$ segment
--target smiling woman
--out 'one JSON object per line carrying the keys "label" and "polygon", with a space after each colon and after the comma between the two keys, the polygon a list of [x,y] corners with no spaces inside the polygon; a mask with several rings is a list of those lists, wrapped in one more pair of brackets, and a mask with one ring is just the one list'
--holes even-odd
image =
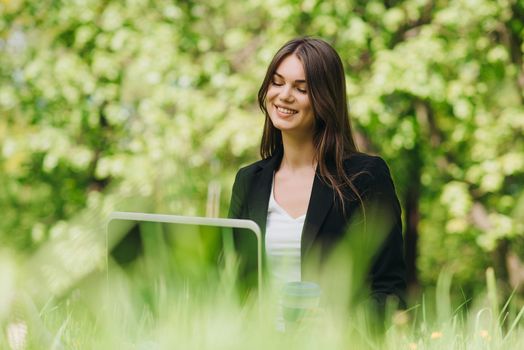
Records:
{"label": "smiling woman", "polygon": [[[277,52],[270,64],[258,94],[258,103],[266,117],[260,149],[262,159],[238,171],[233,188],[229,216],[233,218],[252,219],[260,226],[264,240],[265,263],[269,271],[270,282],[278,288],[287,283],[301,281],[309,277],[305,268],[315,252],[320,251],[321,263],[333,252],[344,246],[342,242],[353,239],[361,230],[366,238],[379,234],[370,229],[378,222],[385,229],[380,244],[369,258],[370,266],[367,273],[372,299],[382,306],[389,296],[394,296],[404,306],[405,271],[400,207],[387,165],[380,157],[359,153],[353,139],[346,98],[344,69],[339,55],[328,43],[320,39],[305,37],[291,40]],[[247,276],[250,270],[257,267],[252,263],[253,258],[243,247],[241,235],[236,235],[235,241],[241,256],[241,271]],[[343,255],[365,260],[354,244]],[[352,271],[342,269],[347,277]]]}
{"label": "smiling woman", "polygon": [[313,133],[314,125],[314,116],[310,100],[307,93],[307,88],[304,69],[300,60],[296,55],[289,55],[280,64],[268,88],[267,95],[267,102],[269,115],[272,123],[276,128],[288,134],[292,133],[296,137],[301,136],[307,138]]}

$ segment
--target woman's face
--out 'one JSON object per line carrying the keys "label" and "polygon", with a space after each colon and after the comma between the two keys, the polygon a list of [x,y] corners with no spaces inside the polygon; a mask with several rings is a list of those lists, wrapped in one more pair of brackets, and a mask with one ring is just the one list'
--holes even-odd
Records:
{"label": "woman's face", "polygon": [[314,118],[313,111],[309,97],[305,73],[301,62],[296,55],[289,55],[280,63],[276,70],[268,89],[266,97],[266,106],[270,119],[275,127],[285,133],[301,136],[312,137],[314,129]]}

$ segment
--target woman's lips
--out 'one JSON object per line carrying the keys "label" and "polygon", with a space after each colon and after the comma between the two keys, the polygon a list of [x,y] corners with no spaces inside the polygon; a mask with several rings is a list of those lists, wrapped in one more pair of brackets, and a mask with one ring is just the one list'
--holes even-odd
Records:
{"label": "woman's lips", "polygon": [[276,112],[277,110],[278,115],[284,118],[286,118],[298,113],[298,111],[293,109],[287,108],[282,106],[274,105]]}

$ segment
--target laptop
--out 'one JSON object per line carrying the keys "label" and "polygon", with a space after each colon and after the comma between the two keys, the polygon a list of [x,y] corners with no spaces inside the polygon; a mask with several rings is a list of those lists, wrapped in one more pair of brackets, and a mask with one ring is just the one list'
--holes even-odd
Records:
{"label": "laptop", "polygon": [[244,277],[239,271],[240,259],[234,246],[241,240],[243,248],[248,245],[252,259],[256,256],[256,268],[249,278],[255,285],[257,294],[261,295],[262,283],[262,246],[260,229],[256,223],[250,220],[196,217],[132,212],[114,212],[109,215],[106,234],[107,254],[107,278],[109,283],[114,285],[114,281],[124,281],[145,303],[158,297],[161,293],[188,294],[195,298],[209,294],[211,286],[225,286],[242,284]]}

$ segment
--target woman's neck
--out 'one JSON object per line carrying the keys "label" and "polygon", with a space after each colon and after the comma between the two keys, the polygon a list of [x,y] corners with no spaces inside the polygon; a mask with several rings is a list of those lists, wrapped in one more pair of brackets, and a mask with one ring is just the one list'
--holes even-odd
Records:
{"label": "woman's neck", "polygon": [[315,148],[311,139],[299,139],[287,137],[283,133],[282,137],[284,153],[280,169],[283,168],[290,171],[300,170],[306,168],[315,168],[316,166]]}

